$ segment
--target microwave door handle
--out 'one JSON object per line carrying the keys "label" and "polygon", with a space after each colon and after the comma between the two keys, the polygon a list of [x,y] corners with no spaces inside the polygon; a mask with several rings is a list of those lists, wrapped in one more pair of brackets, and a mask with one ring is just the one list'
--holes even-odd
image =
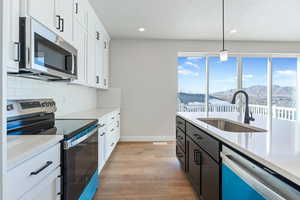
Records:
{"label": "microwave door handle", "polygon": [[227,166],[243,180],[252,187],[259,193],[263,196],[268,199],[277,200],[289,200],[279,194],[267,185],[262,182],[258,177],[254,177],[256,176],[238,163],[234,161],[230,155],[225,155],[225,154],[221,152],[221,156],[224,164]]}
{"label": "microwave door handle", "polygon": [[65,141],[64,144],[64,149],[67,150],[72,148],[78,145],[82,142],[84,141],[93,135],[97,132],[98,132],[98,128],[93,129],[91,132],[90,132],[83,136],[73,141],[72,140],[71,138],[69,141]]}
{"label": "microwave door handle", "polygon": [[75,57],[72,53],[72,72],[70,73],[75,74]]}

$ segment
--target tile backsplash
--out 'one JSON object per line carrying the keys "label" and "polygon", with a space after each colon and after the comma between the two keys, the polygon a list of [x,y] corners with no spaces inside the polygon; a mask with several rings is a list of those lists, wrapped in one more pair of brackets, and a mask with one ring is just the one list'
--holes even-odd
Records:
{"label": "tile backsplash", "polygon": [[7,93],[8,95],[8,99],[23,99],[46,98],[52,98],[56,101],[58,109],[55,115],[59,116],[81,111],[94,108],[97,106],[97,90],[93,88],[84,87],[84,86],[75,85],[63,82],[49,82],[37,80],[21,78],[19,77],[8,76],[8,88]]}

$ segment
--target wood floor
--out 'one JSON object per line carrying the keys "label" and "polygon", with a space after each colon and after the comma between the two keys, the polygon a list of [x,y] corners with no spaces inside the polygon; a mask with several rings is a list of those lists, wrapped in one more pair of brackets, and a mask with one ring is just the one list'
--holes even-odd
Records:
{"label": "wood floor", "polygon": [[181,170],[175,154],[175,143],[170,143],[167,145],[154,145],[151,143],[119,143],[105,167],[101,173],[100,183],[100,187],[96,194],[94,200],[175,200],[197,200],[196,195],[192,189],[190,184],[184,174]]}

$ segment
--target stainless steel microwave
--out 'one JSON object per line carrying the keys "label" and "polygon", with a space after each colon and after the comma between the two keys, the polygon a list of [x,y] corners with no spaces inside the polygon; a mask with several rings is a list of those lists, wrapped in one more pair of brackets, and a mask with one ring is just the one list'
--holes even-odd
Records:
{"label": "stainless steel microwave", "polygon": [[62,80],[77,79],[77,50],[71,45],[58,35],[34,19],[30,17],[20,17],[20,29],[19,60],[19,71],[18,76],[23,76],[31,78],[50,80]]}

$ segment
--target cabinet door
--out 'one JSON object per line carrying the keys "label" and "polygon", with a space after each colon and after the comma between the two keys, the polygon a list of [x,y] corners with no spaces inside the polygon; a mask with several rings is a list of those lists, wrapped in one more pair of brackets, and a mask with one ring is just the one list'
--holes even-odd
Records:
{"label": "cabinet door", "polygon": [[200,149],[201,155],[201,196],[203,200],[219,200],[219,195],[220,189],[219,185],[220,185],[219,179],[220,175],[219,166],[207,153]]}
{"label": "cabinet door", "polygon": [[201,153],[200,149],[191,139],[187,137],[187,146],[188,152],[187,150],[188,155],[187,172],[188,177],[196,192],[200,195],[201,171]]}
{"label": "cabinet door", "polygon": [[74,33],[74,43],[78,51],[77,58],[77,80],[74,80],[73,84],[74,83],[85,85],[87,84],[87,69],[86,71],[87,63],[87,58],[86,60],[87,52],[87,33],[81,25],[77,22],[75,22],[74,25],[75,30]]}
{"label": "cabinet door", "polygon": [[99,166],[98,164],[99,168],[99,173],[100,175],[101,171],[103,168],[105,164],[105,143],[106,131],[107,130],[103,129],[99,132],[98,143],[99,141],[98,145],[99,143],[98,150],[98,158]]}
{"label": "cabinet door", "polygon": [[96,82],[96,86],[99,88],[103,88],[104,86],[103,81],[104,63],[103,57],[104,55],[103,37],[102,31],[101,33],[100,30],[101,29],[96,29],[99,30],[97,32],[96,47],[95,57],[96,59],[95,64],[96,70],[95,68]]}
{"label": "cabinet door", "polygon": [[40,199],[47,200],[60,200],[61,198],[61,177],[60,168],[57,168],[56,170],[46,177],[45,178],[43,181],[38,184],[31,190],[26,193],[20,200],[42,200]]}
{"label": "cabinet door", "polygon": [[106,36],[106,39],[104,41],[104,65],[103,78],[103,82],[104,88],[108,88],[109,86],[109,40]]}
{"label": "cabinet door", "polygon": [[96,41],[94,38],[89,35],[88,36],[88,45],[87,52],[88,54],[87,59],[88,57],[87,64],[87,79],[88,85],[92,87],[96,87],[96,78],[95,63],[96,59],[95,59]]}
{"label": "cabinet door", "polygon": [[87,29],[87,6],[88,2],[85,0],[74,0],[73,2],[74,6],[73,4],[74,12],[73,10],[74,16],[74,18],[85,28],[83,29]]}
{"label": "cabinet door", "polygon": [[61,17],[61,22],[60,20],[61,25],[61,29],[57,31],[64,39],[70,43],[74,42],[73,41],[73,0],[56,0],[55,5],[55,13]]}
{"label": "cabinet door", "polygon": [[4,49],[6,49],[6,57],[5,61],[8,73],[9,72],[18,72],[18,71],[20,56],[19,47],[20,49],[19,36],[19,19],[20,1],[18,0],[11,0],[7,2],[9,6],[8,9],[7,7],[9,15],[8,16],[9,18],[4,20],[5,26],[8,29],[4,29],[4,38],[5,36],[4,43]]}
{"label": "cabinet door", "polygon": [[54,30],[55,30],[56,25],[55,8],[55,0],[28,0],[28,14],[37,20],[41,23],[47,26],[49,29]]}

